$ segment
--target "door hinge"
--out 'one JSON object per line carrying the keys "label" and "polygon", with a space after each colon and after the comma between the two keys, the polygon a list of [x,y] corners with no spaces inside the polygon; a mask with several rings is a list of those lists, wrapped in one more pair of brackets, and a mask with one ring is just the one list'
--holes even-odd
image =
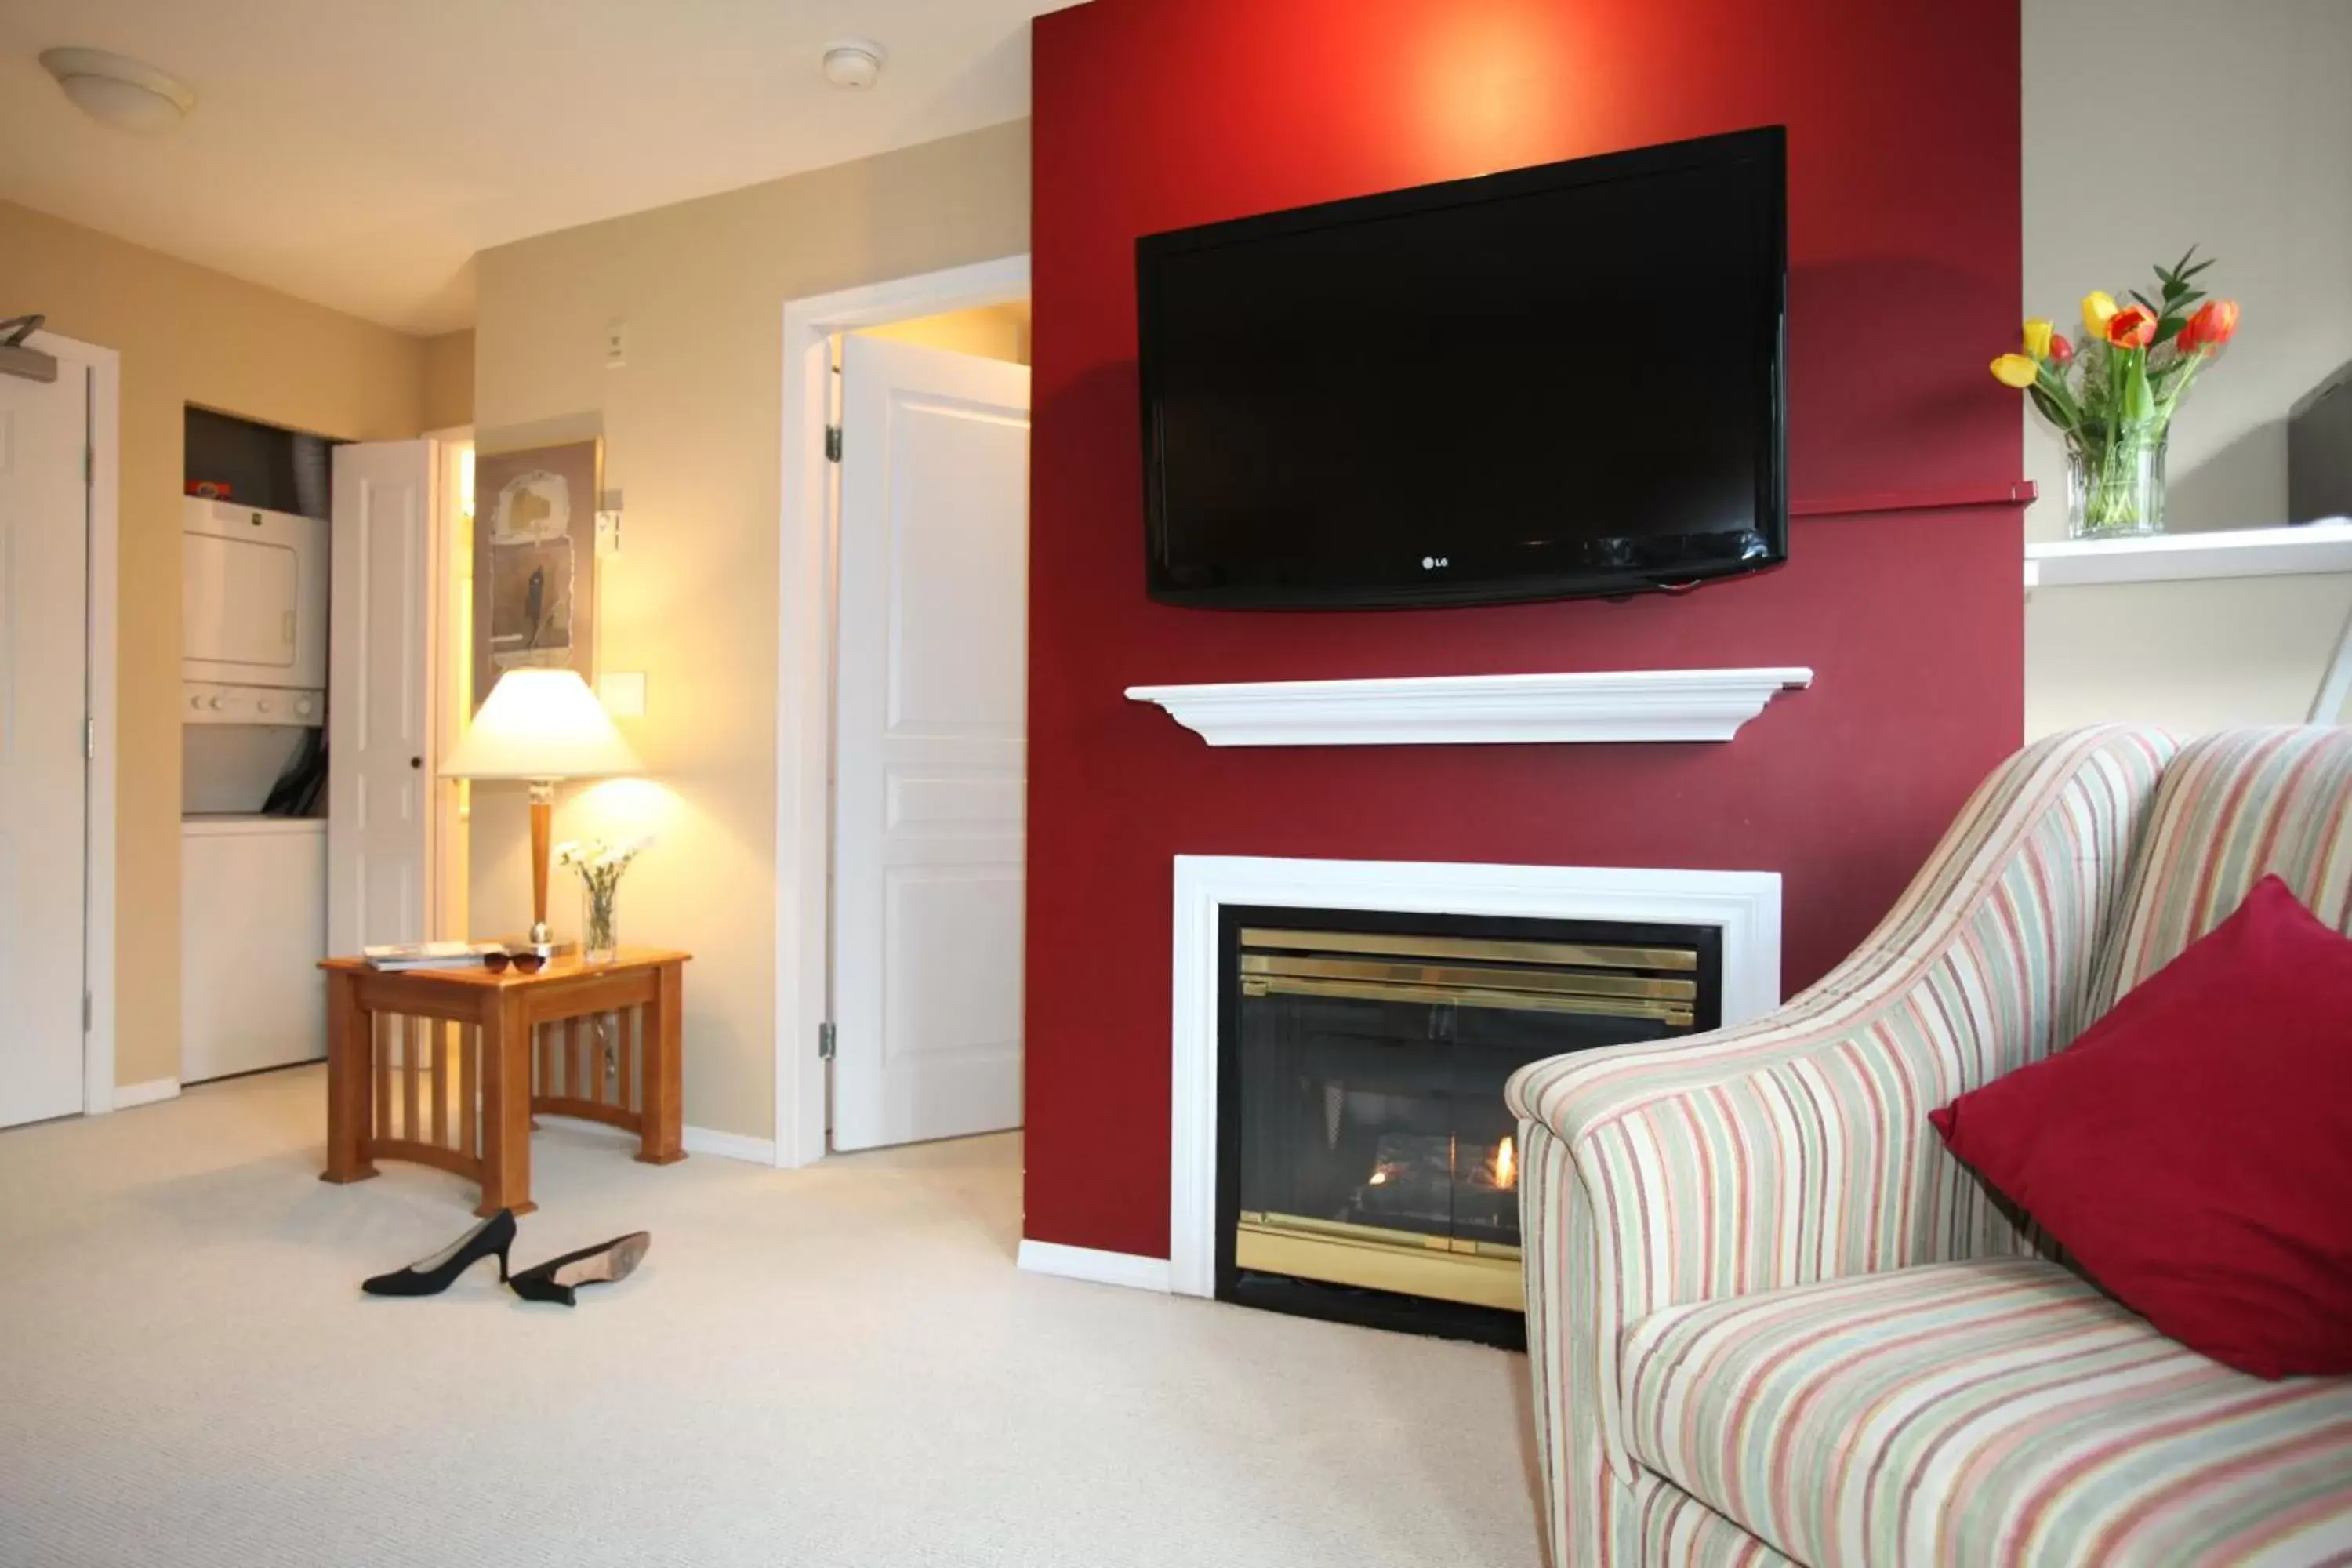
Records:
{"label": "door hinge", "polygon": [[820,1024],[818,1033],[818,1054],[821,1060],[831,1060],[835,1058],[836,1048],[836,1034],[835,1022],[826,1021]]}
{"label": "door hinge", "polygon": [[82,1032],[86,1035],[90,1031],[92,1025],[92,997],[90,993],[84,991],[81,999],[81,1023]]}
{"label": "door hinge", "polygon": [[95,468],[94,447],[85,447],[85,488],[94,486]]}
{"label": "door hinge", "polygon": [[94,716],[85,720],[85,761],[94,761],[96,753],[96,735]]}
{"label": "door hinge", "polygon": [[838,425],[828,425],[825,430],[824,449],[826,459],[838,464],[843,459],[843,427]]}

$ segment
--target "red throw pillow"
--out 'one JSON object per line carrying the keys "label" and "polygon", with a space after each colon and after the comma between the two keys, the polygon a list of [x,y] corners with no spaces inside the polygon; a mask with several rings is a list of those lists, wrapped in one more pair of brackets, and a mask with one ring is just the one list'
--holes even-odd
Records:
{"label": "red throw pillow", "polygon": [[2218,1361],[2262,1377],[2352,1373],[2352,941],[2325,926],[2274,876],[2263,879],[2231,916],[2126,995],[2069,1048],[1964,1095],[1929,1116],[1953,1153],[2038,1220],[2101,1286],[2170,1337]]}

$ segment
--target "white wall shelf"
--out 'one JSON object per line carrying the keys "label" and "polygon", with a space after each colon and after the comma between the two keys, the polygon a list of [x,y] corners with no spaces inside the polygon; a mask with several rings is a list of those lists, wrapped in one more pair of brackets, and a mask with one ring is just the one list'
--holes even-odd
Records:
{"label": "white wall shelf", "polygon": [[2027,588],[2352,572],[2352,519],[2337,518],[2299,526],[2159,535],[2140,539],[2040,542],[2025,546],[2024,584]]}
{"label": "white wall shelf", "polygon": [[1807,668],[1760,668],[1269,682],[1129,688],[1126,694],[1132,700],[1155,703],[1213,746],[1253,746],[1727,742],[1780,692],[1810,687],[1814,672]]}

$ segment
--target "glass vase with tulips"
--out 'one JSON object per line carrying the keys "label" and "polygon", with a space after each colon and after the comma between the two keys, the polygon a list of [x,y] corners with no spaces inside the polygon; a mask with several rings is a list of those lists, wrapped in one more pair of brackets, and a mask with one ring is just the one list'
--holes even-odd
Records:
{"label": "glass vase with tulips", "polygon": [[2107,538],[2160,532],[2163,525],[2163,458],[2172,416],[2200,372],[2232,339],[2240,309],[2233,300],[2209,300],[2194,281],[2212,262],[2196,261],[2194,247],[2176,266],[2157,268],[2156,297],[2134,290],[2124,302],[2095,289],[2081,301],[2084,340],[2078,350],[2045,319],[2024,322],[2022,351],[2004,353],[1991,363],[1992,374],[2004,384],[2024,391],[2064,439],[2069,461],[2069,532],[2074,538]]}

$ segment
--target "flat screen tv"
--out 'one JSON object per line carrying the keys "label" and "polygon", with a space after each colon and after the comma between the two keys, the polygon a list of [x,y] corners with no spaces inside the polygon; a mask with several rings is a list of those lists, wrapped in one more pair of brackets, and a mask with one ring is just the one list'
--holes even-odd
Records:
{"label": "flat screen tv", "polygon": [[1525,169],[1141,237],[1137,249],[1150,593],[1162,601],[1241,607],[1384,606],[1629,595],[1758,570],[1785,560],[1785,133],[1777,126]]}

